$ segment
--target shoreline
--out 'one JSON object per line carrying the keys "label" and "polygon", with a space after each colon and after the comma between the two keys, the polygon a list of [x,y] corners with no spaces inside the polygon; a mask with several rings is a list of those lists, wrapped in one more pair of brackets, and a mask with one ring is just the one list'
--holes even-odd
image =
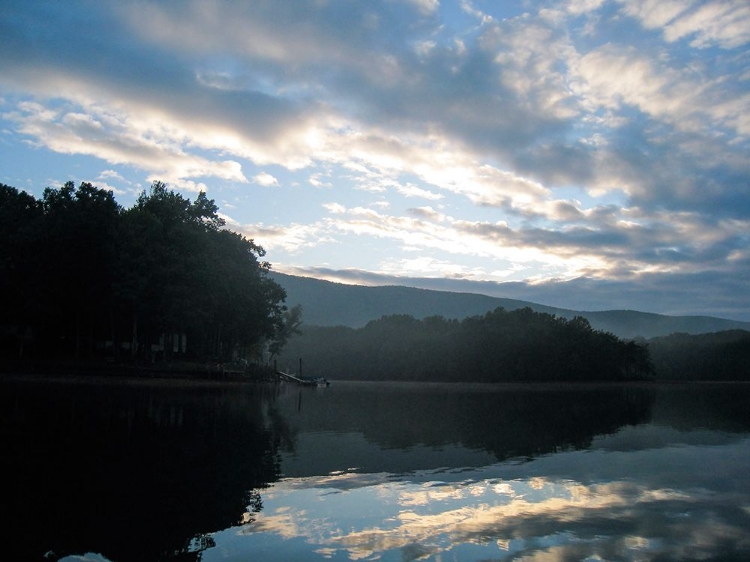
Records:
{"label": "shoreline", "polygon": [[[211,386],[240,386],[264,384],[286,384],[272,379],[240,374],[201,373],[197,372],[158,370],[143,371],[120,370],[116,373],[69,371],[24,372],[2,369],[0,373],[0,383],[36,383],[165,386],[184,387]],[[382,384],[439,388],[461,387],[472,391],[521,389],[534,390],[569,390],[574,389],[639,386],[654,387],[658,386],[727,385],[750,384],[750,381],[714,380],[669,380],[615,381],[558,381],[520,382],[514,381],[489,383],[476,381],[421,381],[340,379],[333,382],[340,384],[360,384],[364,386]]]}
{"label": "shoreline", "polygon": [[276,384],[272,381],[257,380],[246,377],[241,378],[237,377],[211,378],[194,376],[176,375],[170,376],[165,374],[152,376],[134,375],[83,374],[79,373],[66,374],[62,373],[32,373],[0,372],[0,383],[33,383],[77,384],[122,385],[142,385],[186,387],[203,386],[231,386],[263,384]]}
{"label": "shoreline", "polygon": [[185,362],[142,365],[95,361],[48,360],[36,361],[20,361],[16,360],[0,365],[0,380],[68,382],[137,383],[155,383],[191,385],[202,384],[242,384],[264,382],[273,382],[269,369],[255,365],[243,369],[228,369],[222,364],[189,363]]}

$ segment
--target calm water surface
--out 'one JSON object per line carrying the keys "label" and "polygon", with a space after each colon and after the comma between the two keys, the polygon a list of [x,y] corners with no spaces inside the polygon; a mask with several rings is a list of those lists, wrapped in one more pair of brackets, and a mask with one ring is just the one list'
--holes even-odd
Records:
{"label": "calm water surface", "polygon": [[181,388],[157,384],[64,383],[0,380],[4,475],[2,495],[3,526],[0,559],[103,562],[305,560],[461,561],[486,560],[750,560],[750,384],[532,387],[383,384],[336,382],[326,389],[280,385],[216,385]]}

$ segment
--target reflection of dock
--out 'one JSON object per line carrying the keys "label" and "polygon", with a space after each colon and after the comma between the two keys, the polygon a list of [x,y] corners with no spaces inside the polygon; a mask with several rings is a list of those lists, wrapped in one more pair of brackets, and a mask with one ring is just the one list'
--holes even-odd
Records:
{"label": "reflection of dock", "polygon": [[293,382],[303,386],[329,386],[330,384],[324,377],[317,377],[313,378],[309,377],[299,377],[293,374],[284,372],[276,369],[276,373],[280,380],[289,382]]}

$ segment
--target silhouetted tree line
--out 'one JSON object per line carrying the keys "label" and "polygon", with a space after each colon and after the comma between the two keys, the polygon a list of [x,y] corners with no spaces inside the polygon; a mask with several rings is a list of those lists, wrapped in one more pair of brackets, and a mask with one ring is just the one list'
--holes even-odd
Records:
{"label": "silhouetted tree line", "polygon": [[158,359],[175,357],[226,360],[250,354],[256,347],[284,332],[286,291],[267,276],[270,265],[262,259],[266,252],[250,239],[226,229],[214,202],[201,192],[192,202],[157,181],[139,196],[132,208],[124,209],[115,200],[113,193],[86,183],[67,182],[61,189],[46,188],[41,199],[0,183],[0,292],[4,297],[0,313],[0,351],[7,358],[84,358],[100,356]]}
{"label": "silhouetted tree line", "polygon": [[437,316],[419,320],[407,315],[385,316],[358,329],[342,327],[306,327],[301,336],[291,339],[280,358],[292,366],[297,357],[303,358],[306,371],[335,379],[507,382],[629,380],[652,377],[648,348],[631,341],[622,341],[611,333],[593,330],[586,318],[579,317],[569,320],[544,313],[537,313],[528,308],[510,311],[499,308],[484,315],[471,317],[458,321]]}
{"label": "silhouetted tree line", "polygon": [[659,378],[673,380],[717,380],[750,381],[750,332],[742,330],[730,330],[720,332],[696,335],[677,333],[662,337],[652,338],[648,342],[654,366]]}

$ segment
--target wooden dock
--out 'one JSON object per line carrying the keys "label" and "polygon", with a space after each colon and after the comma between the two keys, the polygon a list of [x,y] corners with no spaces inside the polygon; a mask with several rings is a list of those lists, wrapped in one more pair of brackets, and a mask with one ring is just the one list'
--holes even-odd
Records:
{"label": "wooden dock", "polygon": [[327,380],[322,377],[311,378],[309,377],[300,377],[293,374],[284,372],[277,369],[276,374],[281,381],[293,382],[302,386],[329,386],[330,384]]}

